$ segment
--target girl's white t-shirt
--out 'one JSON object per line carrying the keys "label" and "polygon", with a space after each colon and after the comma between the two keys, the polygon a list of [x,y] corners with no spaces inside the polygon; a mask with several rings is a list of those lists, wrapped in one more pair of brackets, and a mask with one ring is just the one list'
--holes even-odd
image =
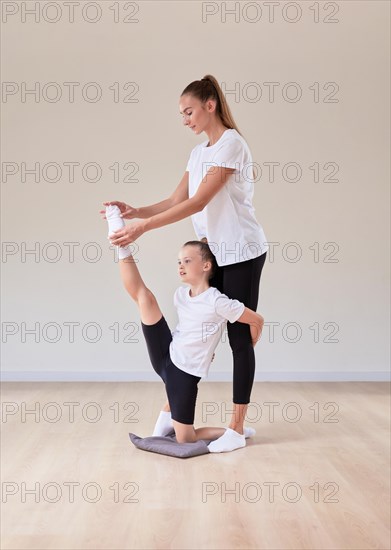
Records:
{"label": "girl's white t-shirt", "polygon": [[177,309],[178,321],[176,328],[172,333],[172,339],[169,349],[171,359],[178,368],[188,373],[202,378],[207,376],[214,352],[226,326],[227,321],[234,323],[244,313],[245,305],[236,299],[231,299],[214,287],[210,287],[205,291],[194,297],[189,295],[190,288],[182,286],[177,288],[174,295],[174,305]]}
{"label": "girl's white t-shirt", "polygon": [[253,165],[251,152],[244,138],[234,129],[227,129],[214,145],[207,147],[208,140],[197,145],[191,152],[186,169],[189,173],[189,198],[195,195],[200,184],[209,169],[215,166],[221,166],[235,169],[226,182],[224,186],[201,211],[191,216],[194,229],[199,240],[205,236],[219,266],[228,265],[256,258],[267,251],[269,247],[262,227],[257,220],[252,202],[254,191]]}

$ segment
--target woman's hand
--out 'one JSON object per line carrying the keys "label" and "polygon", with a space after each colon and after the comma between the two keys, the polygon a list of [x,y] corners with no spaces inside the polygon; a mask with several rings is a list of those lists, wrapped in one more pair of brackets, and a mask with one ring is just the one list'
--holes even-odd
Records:
{"label": "woman's hand", "polygon": [[138,239],[145,231],[145,223],[143,219],[126,226],[121,229],[114,232],[108,237],[112,245],[124,247],[128,245]]}
{"label": "woman's hand", "polygon": [[[112,201],[108,202],[104,202],[103,205],[106,206],[111,205],[115,205],[120,209],[121,213],[121,217],[125,219],[132,219],[136,217],[137,217],[137,209],[123,202],[115,201]],[[106,220],[105,212],[107,211],[103,210],[102,210],[98,213],[102,214],[104,220],[105,218]]]}

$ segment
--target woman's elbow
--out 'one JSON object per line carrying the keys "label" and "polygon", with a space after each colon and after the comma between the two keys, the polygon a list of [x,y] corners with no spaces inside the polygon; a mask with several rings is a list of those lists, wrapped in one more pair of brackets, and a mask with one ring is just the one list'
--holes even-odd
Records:
{"label": "woman's elbow", "polygon": [[264,323],[264,319],[262,315],[256,314],[257,316],[256,325],[259,337],[260,337],[261,334],[263,329]]}
{"label": "woman's elbow", "polygon": [[202,211],[208,203],[208,201],[207,200],[203,198],[199,198],[195,196],[192,201],[193,203],[194,213],[196,213]]}

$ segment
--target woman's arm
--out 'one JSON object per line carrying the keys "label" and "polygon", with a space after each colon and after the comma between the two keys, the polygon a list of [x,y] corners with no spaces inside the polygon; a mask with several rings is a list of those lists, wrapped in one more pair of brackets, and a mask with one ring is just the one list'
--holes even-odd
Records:
{"label": "woman's arm", "polygon": [[210,168],[200,184],[196,193],[194,196],[174,205],[164,212],[152,216],[146,220],[144,231],[154,229],[179,221],[192,215],[193,214],[202,210],[225,184],[228,178],[235,169],[218,166]]}
{"label": "woman's arm", "polygon": [[264,318],[260,315],[254,311],[246,307],[240,318],[236,321],[250,325],[250,330],[253,346],[255,346],[261,336],[262,330],[264,323]]}
{"label": "woman's arm", "polygon": [[[186,171],[183,176],[179,184],[170,197],[158,203],[152,205],[131,209],[136,211],[133,217],[142,219],[146,219],[165,211],[171,208],[177,204],[182,202],[188,199],[188,190],[189,172]],[[123,217],[126,218],[127,211],[125,212]]]}
{"label": "woman's arm", "polygon": [[[151,205],[137,208],[120,201],[112,201],[102,203],[105,207],[109,205],[115,205],[120,209],[122,219],[131,219],[136,218],[143,219],[151,217],[168,209],[178,203],[188,199],[188,185],[189,173],[185,172],[179,184],[170,197],[158,203]],[[102,215],[103,219],[106,219],[105,210],[98,212]]]}
{"label": "woman's arm", "polygon": [[[225,184],[229,176],[233,173],[235,169],[217,166],[209,169],[199,186],[198,190],[194,196],[178,202],[164,211],[153,215],[127,226],[120,230],[114,232],[110,240],[113,245],[120,246],[126,246],[133,242],[145,232],[154,229],[179,221],[193,214],[202,210]],[[184,197],[183,190],[179,190],[176,199]]]}

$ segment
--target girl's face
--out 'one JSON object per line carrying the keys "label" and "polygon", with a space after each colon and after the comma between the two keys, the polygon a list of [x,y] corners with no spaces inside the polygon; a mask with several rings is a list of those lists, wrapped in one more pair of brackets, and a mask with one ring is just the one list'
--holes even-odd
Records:
{"label": "girl's face", "polygon": [[181,281],[190,284],[198,284],[205,278],[205,274],[212,268],[210,262],[204,262],[200,252],[196,246],[183,246],[178,255],[178,270]]}
{"label": "girl's face", "polygon": [[179,107],[180,113],[183,118],[183,124],[191,129],[197,135],[208,129],[215,111],[216,103],[214,100],[209,100],[203,105],[200,100],[189,94],[180,97]]}

